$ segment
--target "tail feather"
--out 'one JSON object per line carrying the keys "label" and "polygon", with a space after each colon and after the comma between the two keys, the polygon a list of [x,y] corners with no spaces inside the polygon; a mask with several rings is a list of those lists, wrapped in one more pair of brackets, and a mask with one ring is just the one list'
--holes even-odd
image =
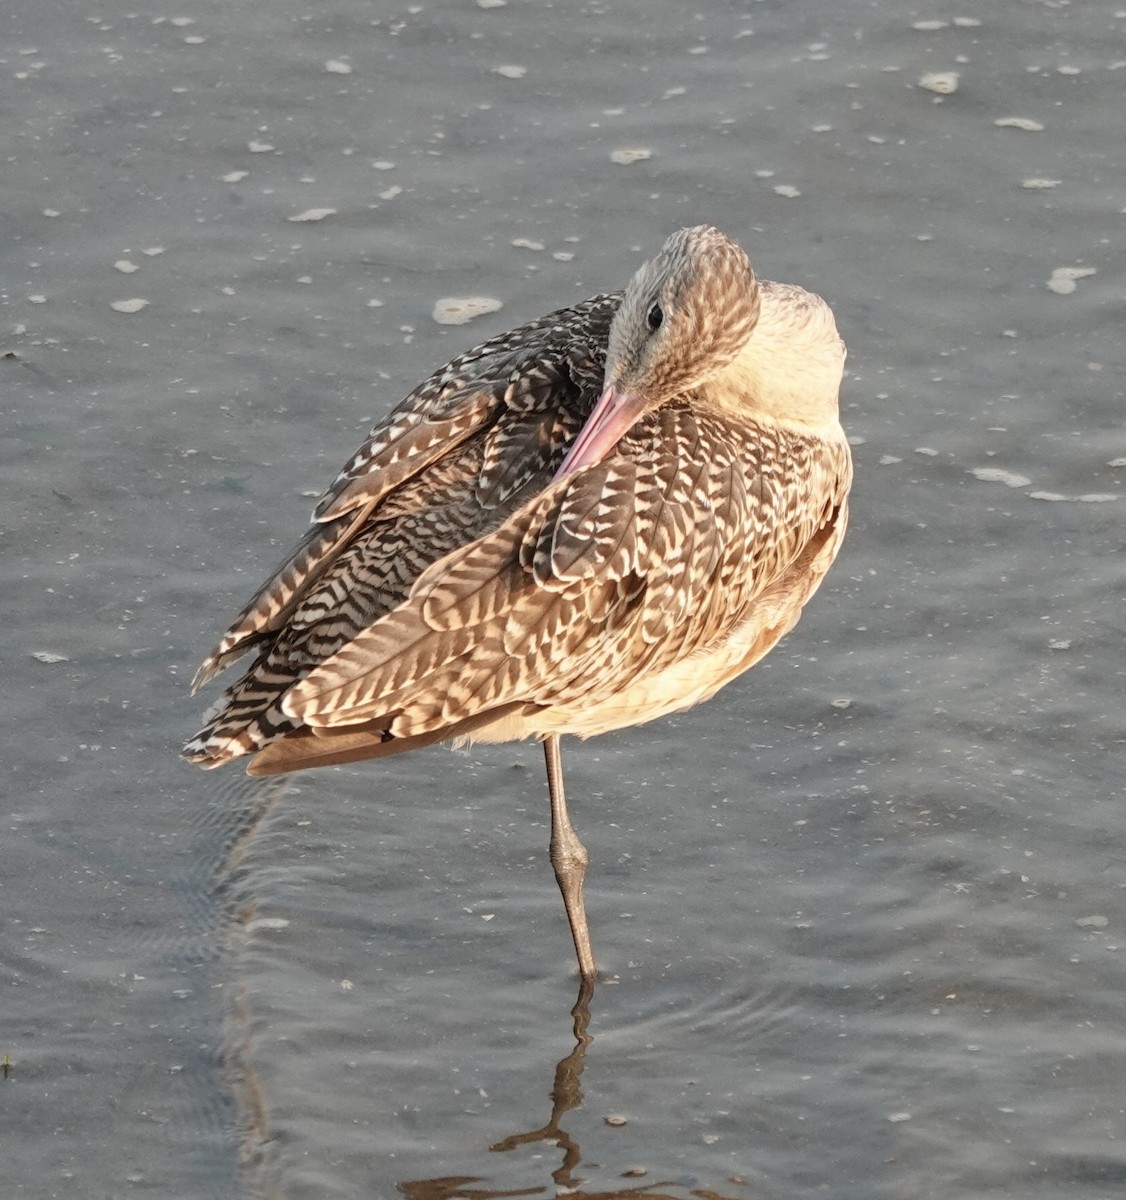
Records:
{"label": "tail feather", "polygon": [[484,727],[503,720],[512,713],[528,707],[518,702],[484,712],[462,722],[417,735],[396,738],[387,730],[395,714],[354,726],[333,727],[316,730],[304,725],[264,746],[247,766],[247,774],[254,776],[270,776],[307,768],[342,764],[389,756],[444,741],[467,739]]}

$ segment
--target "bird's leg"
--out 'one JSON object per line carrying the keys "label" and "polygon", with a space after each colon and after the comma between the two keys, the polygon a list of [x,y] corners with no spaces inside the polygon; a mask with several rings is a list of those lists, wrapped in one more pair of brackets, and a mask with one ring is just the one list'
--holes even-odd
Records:
{"label": "bird's leg", "polygon": [[583,883],[589,858],[569,819],[565,798],[559,739],[558,734],[550,734],[544,740],[544,745],[551,813],[550,858],[563,899],[577,955],[580,973],[584,981],[594,981],[595,965],[583,899]]}

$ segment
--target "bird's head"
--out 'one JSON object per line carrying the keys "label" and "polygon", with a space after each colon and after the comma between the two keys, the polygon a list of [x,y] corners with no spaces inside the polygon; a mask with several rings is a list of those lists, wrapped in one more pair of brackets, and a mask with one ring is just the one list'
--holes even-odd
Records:
{"label": "bird's head", "polygon": [[640,416],[673,398],[701,386],[724,371],[745,348],[754,331],[759,312],[759,287],[747,255],[734,241],[712,226],[684,228],[670,236],[657,256],[643,265],[630,280],[609,332],[603,394],[560,469],[561,474],[603,458]]}
{"label": "bird's head", "polygon": [[662,401],[692,389],[724,369],[743,350],[755,327],[759,310],[758,286],[750,262],[741,247],[718,230],[707,225],[683,229],[668,238],[658,255],[640,268],[629,283],[610,329],[604,385],[626,392],[658,395]]}

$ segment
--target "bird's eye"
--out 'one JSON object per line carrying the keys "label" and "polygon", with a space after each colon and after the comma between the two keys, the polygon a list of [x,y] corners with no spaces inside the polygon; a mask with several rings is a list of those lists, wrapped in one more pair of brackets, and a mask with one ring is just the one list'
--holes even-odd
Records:
{"label": "bird's eye", "polygon": [[661,306],[655,302],[647,314],[647,320],[648,326],[651,331],[655,331],[660,328],[663,322],[664,316]]}

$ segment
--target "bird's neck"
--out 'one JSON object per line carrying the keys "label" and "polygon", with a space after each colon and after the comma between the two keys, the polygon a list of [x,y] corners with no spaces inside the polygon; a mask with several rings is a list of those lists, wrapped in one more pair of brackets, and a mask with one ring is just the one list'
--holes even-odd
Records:
{"label": "bird's neck", "polygon": [[[788,289],[780,298],[766,291],[759,322],[743,350],[724,370],[700,389],[705,400],[735,419],[758,416],[811,433],[829,434],[839,430],[838,394],[843,371],[845,352],[827,304],[799,289]],[[800,293],[799,303],[793,301],[794,293]]]}

